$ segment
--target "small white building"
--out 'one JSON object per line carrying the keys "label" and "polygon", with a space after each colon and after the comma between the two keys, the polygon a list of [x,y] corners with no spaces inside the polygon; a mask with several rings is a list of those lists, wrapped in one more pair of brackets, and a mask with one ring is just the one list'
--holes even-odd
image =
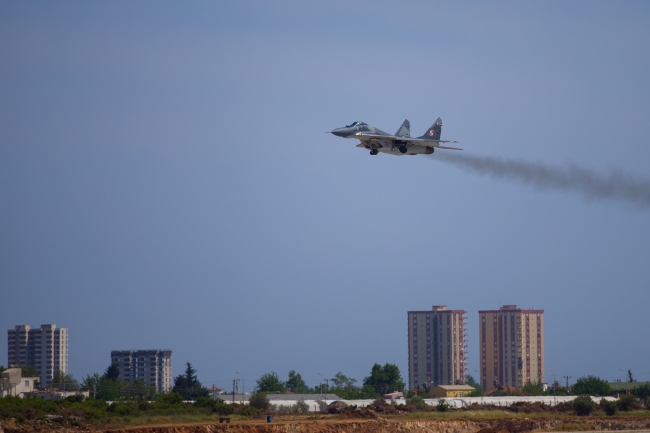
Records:
{"label": "small white building", "polygon": [[35,382],[39,380],[39,377],[22,377],[22,368],[10,368],[0,373],[0,397],[13,396],[17,396],[23,398],[25,397],[25,393],[33,392],[34,388]]}

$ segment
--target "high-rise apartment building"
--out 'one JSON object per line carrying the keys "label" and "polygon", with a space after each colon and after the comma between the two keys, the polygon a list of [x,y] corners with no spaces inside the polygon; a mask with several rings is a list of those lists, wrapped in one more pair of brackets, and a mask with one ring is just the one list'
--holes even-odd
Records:
{"label": "high-rise apartment building", "polygon": [[55,324],[46,324],[33,330],[30,325],[20,325],[8,331],[8,366],[21,365],[30,366],[35,368],[40,378],[40,387],[48,387],[55,373],[60,372],[68,374],[68,328],[57,328]]}
{"label": "high-rise apartment building", "polygon": [[544,310],[525,310],[517,308],[516,305],[506,305],[497,310],[489,310],[479,311],[481,385],[485,391],[495,388],[497,383],[502,386],[521,387],[529,382],[544,383]]}
{"label": "high-rise apartment building", "polygon": [[171,350],[139,350],[135,351],[111,351],[111,364],[116,365],[119,369],[119,379],[126,382],[137,380],[143,381],[146,385],[155,386],[158,392],[165,392],[171,390],[172,386],[172,379]]}
{"label": "high-rise apartment building", "polygon": [[409,389],[414,390],[423,386],[434,387],[439,385],[464,384],[465,380],[467,359],[466,310],[447,310],[445,306],[433,306],[431,311],[408,311],[408,317]]}

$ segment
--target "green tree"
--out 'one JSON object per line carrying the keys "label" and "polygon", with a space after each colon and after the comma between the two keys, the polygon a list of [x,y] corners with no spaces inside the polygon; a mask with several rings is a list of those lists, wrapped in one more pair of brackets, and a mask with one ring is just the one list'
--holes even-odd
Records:
{"label": "green tree", "polygon": [[100,382],[101,378],[97,372],[92,375],[87,375],[82,381],[81,385],[81,389],[90,391],[90,395],[96,398],[96,394],[97,390],[100,386]]}
{"label": "green tree", "polygon": [[36,370],[36,368],[32,366],[20,365],[19,364],[18,368],[21,368],[21,373],[22,377],[39,377],[39,375]]}
{"label": "green tree", "polygon": [[51,386],[56,389],[63,390],[78,390],[79,386],[78,382],[72,376],[61,371],[57,371],[54,375],[51,382]]}
{"label": "green tree", "polygon": [[120,395],[120,390],[122,385],[120,381],[118,380],[109,379],[101,375],[99,382],[97,398],[102,400],[109,401],[114,401],[119,399]]}
{"label": "green tree", "polygon": [[119,378],[119,369],[118,365],[114,364],[111,364],[105,371],[103,376],[108,379],[114,380],[118,380]]}
{"label": "green tree", "polygon": [[5,367],[1,365],[0,366],[0,373],[4,371],[5,369]]}
{"label": "green tree", "polygon": [[567,396],[574,395],[572,392],[567,390],[566,388],[562,387],[563,388],[559,388],[552,390],[551,388],[547,389],[546,394],[548,395],[563,396]]}
{"label": "green tree", "polygon": [[255,391],[257,393],[263,392],[264,393],[274,393],[278,392],[283,393],[286,391],[286,384],[282,381],[280,379],[276,372],[272,370],[272,372],[263,374],[260,378],[256,380],[256,384]]}
{"label": "green tree", "polygon": [[480,385],[479,384],[471,374],[467,374],[465,377],[465,382],[466,384],[475,388],[480,387]]}
{"label": "green tree", "polygon": [[479,383],[474,379],[472,375],[468,374],[467,373],[465,380],[466,384],[475,388],[475,390],[470,393],[469,396],[472,397],[478,397],[483,396],[483,390]]}
{"label": "green tree", "polygon": [[383,367],[375,362],[372,368],[370,376],[366,377],[363,382],[364,387],[371,387],[378,393],[381,395],[395,391],[403,391],[405,386],[398,368],[395,364],[386,363]]}
{"label": "green tree", "polygon": [[[119,392],[121,395],[122,399],[135,400],[143,400],[148,401],[154,399],[157,393],[156,387],[148,385],[142,380],[135,380],[131,382],[124,382],[116,381],[119,385]],[[191,399],[195,399],[204,396],[197,394],[197,396]]]}
{"label": "green tree", "polygon": [[270,402],[266,394],[262,392],[259,392],[252,395],[249,400],[249,405],[250,405],[260,410],[264,411],[268,410],[270,406]]}
{"label": "green tree", "polygon": [[573,400],[572,405],[576,413],[580,416],[587,416],[591,414],[595,409],[595,404],[590,396],[586,394],[579,396]]}
{"label": "green tree", "polygon": [[595,396],[607,396],[611,394],[612,390],[607,382],[595,376],[589,375],[590,376],[582,377],[578,378],[576,382],[572,388],[573,392],[577,395],[581,395],[585,394]]}
{"label": "green tree", "polygon": [[182,395],[184,400],[195,400],[200,397],[205,397],[209,396],[209,392],[201,383],[197,378],[196,371],[192,366],[190,362],[187,362],[185,373],[174,378],[174,385],[172,391],[181,395]]}
{"label": "green tree", "polygon": [[650,383],[644,383],[646,384],[639,385],[631,389],[630,392],[636,396],[641,399],[647,400],[650,396]]}
{"label": "green tree", "polygon": [[335,375],[336,376],[330,380],[335,384],[335,388],[344,389],[348,389],[352,388],[357,381],[356,379],[350,378],[346,376],[341,372],[339,372]]}
{"label": "green tree", "polygon": [[526,394],[524,395],[533,396],[539,396],[544,395],[544,392],[542,388],[541,384],[540,384],[536,382],[529,382],[524,385],[522,390]]}
{"label": "green tree", "polygon": [[290,370],[288,374],[288,379],[285,384],[286,388],[291,392],[298,393],[302,392],[307,389],[306,382],[302,379],[301,375],[294,370]]}
{"label": "green tree", "polygon": [[90,391],[90,395],[98,400],[111,401],[119,400],[121,396],[124,396],[124,392],[122,391],[123,385],[118,379],[109,379],[106,375],[106,373],[100,376],[97,372],[92,375],[89,375],[84,378],[81,385],[82,389]]}

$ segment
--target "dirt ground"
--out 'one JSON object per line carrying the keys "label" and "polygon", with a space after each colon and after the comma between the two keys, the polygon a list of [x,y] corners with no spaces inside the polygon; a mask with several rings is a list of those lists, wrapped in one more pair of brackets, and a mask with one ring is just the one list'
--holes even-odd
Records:
{"label": "dirt ground", "polygon": [[[49,424],[20,424],[12,420],[0,422],[0,433],[186,433],[378,433],[519,433],[545,431],[561,432],[566,431],[576,432],[581,431],[650,431],[650,418],[629,416],[623,417],[579,417],[575,416],[541,417],[524,417],[496,419],[473,419],[468,415],[468,419],[446,419],[434,418],[410,419],[399,415],[387,416],[365,408],[334,415],[315,414],[311,415],[273,415],[273,423],[267,423],[265,418],[227,423],[203,422],[199,423],[142,425],[117,429],[110,429],[95,427],[90,425],[60,426]],[[534,408],[521,408],[526,413],[534,413]]]}

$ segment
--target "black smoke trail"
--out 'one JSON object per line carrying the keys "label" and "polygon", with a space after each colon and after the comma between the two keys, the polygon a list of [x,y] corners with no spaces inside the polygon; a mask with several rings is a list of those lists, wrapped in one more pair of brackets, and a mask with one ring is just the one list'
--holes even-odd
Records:
{"label": "black smoke trail", "polygon": [[478,156],[465,153],[436,152],[434,158],[439,161],[453,165],[470,172],[506,180],[513,180],[540,188],[560,190],[573,190],[590,199],[611,199],[624,201],[644,207],[650,206],[650,180],[636,177],[614,170],[606,174],[584,168],[572,163],[562,167],[492,156]]}

